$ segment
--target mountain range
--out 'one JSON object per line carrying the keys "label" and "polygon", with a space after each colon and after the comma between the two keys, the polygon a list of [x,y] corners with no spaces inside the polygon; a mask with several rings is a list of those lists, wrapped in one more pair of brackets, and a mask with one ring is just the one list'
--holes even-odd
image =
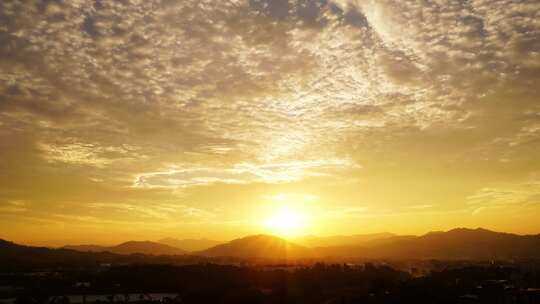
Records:
{"label": "mountain range", "polygon": [[474,229],[459,228],[443,232],[431,232],[421,236],[397,236],[365,243],[361,245],[324,247],[314,249],[321,255],[331,257],[351,257],[405,259],[458,259],[469,260],[504,259],[524,259],[540,257],[540,235],[520,235],[490,231],[482,228]]}
{"label": "mountain range", "polygon": [[538,259],[540,255],[540,235],[520,235],[490,231],[485,229],[471,229],[459,228],[444,232],[433,232],[420,236],[402,236],[387,234],[347,236],[316,239],[312,237],[301,243],[330,245],[314,247],[303,246],[271,235],[255,235],[237,239],[202,250],[197,250],[189,252],[175,247],[155,242],[128,242],[109,247],[88,245],[84,246],[69,246],[59,249],[53,249],[23,246],[0,240],[0,258],[4,257],[19,260],[26,258],[40,261],[50,259],[61,262],[67,259],[82,259],[87,255],[93,259],[99,257],[121,256],[136,253],[147,255],[189,256],[205,258],[226,257],[240,258],[288,259],[321,259],[329,258],[408,259],[475,260],[510,259]]}
{"label": "mountain range", "polygon": [[183,255],[187,253],[187,251],[174,247],[164,244],[154,242],[146,241],[130,241],[114,246],[84,245],[66,246],[62,248],[69,249],[84,252],[107,252],[119,254],[132,254],[139,253],[137,254],[156,255]]}
{"label": "mountain range", "polygon": [[95,266],[101,263],[110,263],[116,261],[118,257],[123,257],[107,252],[98,253],[90,252],[81,252],[73,250],[60,248],[61,249],[54,249],[43,247],[36,247],[20,245],[4,240],[0,240],[0,271],[8,271],[12,270],[17,271],[27,269],[31,269],[35,267],[42,267],[71,266],[75,265],[80,266]]}
{"label": "mountain range", "polygon": [[204,250],[218,245],[222,243],[218,241],[206,239],[181,239],[169,238],[165,238],[158,241],[158,243],[164,244],[172,247],[179,248],[186,251],[191,252]]}
{"label": "mountain range", "polygon": [[368,234],[346,235],[340,235],[324,237],[313,236],[313,235],[299,237],[292,240],[297,244],[308,247],[327,247],[338,246],[359,245],[374,242],[380,241],[397,237],[397,235],[390,233],[384,232],[382,233]]}
{"label": "mountain range", "polygon": [[210,257],[229,257],[252,258],[261,258],[282,260],[289,259],[297,259],[301,258],[312,257],[314,253],[312,250],[277,237],[269,235],[255,235],[233,240],[233,241],[224,244],[221,244],[203,251],[193,253],[193,254]]}

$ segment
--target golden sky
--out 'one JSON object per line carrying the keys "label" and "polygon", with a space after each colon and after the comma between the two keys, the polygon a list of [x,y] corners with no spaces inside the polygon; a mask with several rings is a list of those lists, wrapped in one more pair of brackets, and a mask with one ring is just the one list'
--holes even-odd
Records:
{"label": "golden sky", "polygon": [[482,227],[519,233],[540,233],[540,2],[536,0],[405,1],[399,0],[231,0],[19,1],[0,1],[0,238],[31,244],[113,243],[130,239],[158,239],[164,237],[202,237],[224,240],[259,232],[324,235],[365,233],[387,231],[402,234],[416,234],[457,227]]}

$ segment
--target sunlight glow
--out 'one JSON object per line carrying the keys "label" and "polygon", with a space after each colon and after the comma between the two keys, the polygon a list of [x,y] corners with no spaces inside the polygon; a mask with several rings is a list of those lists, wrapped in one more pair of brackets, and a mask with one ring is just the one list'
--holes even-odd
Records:
{"label": "sunlight glow", "polygon": [[303,233],[308,223],[308,217],[305,213],[300,210],[293,208],[289,206],[282,206],[279,210],[266,219],[264,223],[265,225],[272,233],[287,237],[290,236],[294,236]]}

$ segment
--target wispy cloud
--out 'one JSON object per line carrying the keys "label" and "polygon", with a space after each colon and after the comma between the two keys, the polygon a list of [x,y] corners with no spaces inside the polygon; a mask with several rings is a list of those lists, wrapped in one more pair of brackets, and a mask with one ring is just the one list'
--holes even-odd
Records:
{"label": "wispy cloud", "polygon": [[28,203],[24,201],[16,200],[14,201],[9,201],[4,203],[0,203],[0,212],[11,213],[19,213],[24,212],[28,210]]}
{"label": "wispy cloud", "polygon": [[472,209],[472,214],[475,215],[487,210],[491,210],[505,208],[520,208],[540,204],[540,182],[536,181],[530,181],[522,183],[507,185],[499,187],[487,188],[481,189],[467,198],[468,202]]}
{"label": "wispy cloud", "polygon": [[163,188],[175,188],[209,184],[214,183],[239,184],[254,183],[284,183],[298,181],[307,177],[311,177],[332,176],[333,174],[342,170],[349,170],[356,167],[346,160],[318,160],[314,161],[298,161],[285,163],[265,164],[257,164],[243,163],[237,164],[229,168],[201,168],[173,169],[166,171],[155,172],[140,174],[137,176],[133,185],[134,187]]}
{"label": "wispy cloud", "polygon": [[88,208],[98,210],[102,213],[110,212],[117,213],[125,213],[128,217],[133,216],[141,218],[168,220],[174,219],[179,220],[200,221],[214,219],[217,213],[203,209],[191,206],[187,206],[182,204],[162,204],[149,203],[143,204],[138,202],[133,204],[125,203],[91,203],[87,205]]}

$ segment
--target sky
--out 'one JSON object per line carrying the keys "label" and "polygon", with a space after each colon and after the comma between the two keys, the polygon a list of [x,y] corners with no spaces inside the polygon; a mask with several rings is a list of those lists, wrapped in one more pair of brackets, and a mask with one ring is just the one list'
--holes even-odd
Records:
{"label": "sky", "polygon": [[540,233],[540,4],[539,0],[226,0],[18,1],[0,1],[0,238],[28,244],[113,243],[131,239],[152,240],[167,237],[226,240],[254,233],[344,235],[387,231],[400,234],[417,234],[460,227],[480,227],[523,234]]}

